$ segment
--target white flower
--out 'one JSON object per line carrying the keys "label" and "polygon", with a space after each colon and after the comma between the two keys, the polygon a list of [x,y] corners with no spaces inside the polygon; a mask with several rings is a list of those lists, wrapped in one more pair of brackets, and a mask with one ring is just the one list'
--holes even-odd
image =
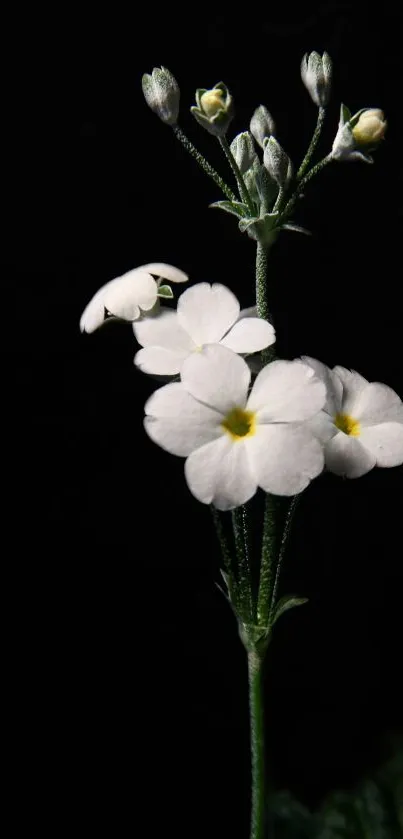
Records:
{"label": "white flower", "polygon": [[140,317],[140,310],[149,311],[153,308],[157,300],[159,284],[152,275],[166,279],[172,282],[185,282],[189,279],[185,273],[171,265],[160,263],[149,263],[132,270],[119,277],[112,280],[99,289],[86,307],[80,319],[80,328],[82,332],[91,333],[101,326],[105,319],[105,310],[113,316],[124,320],[133,321]]}
{"label": "white flower", "polygon": [[323,410],[308,424],[324,445],[326,467],[336,474],[352,478],[360,477],[370,471],[374,466],[387,467],[397,466],[403,463],[403,403],[397,394],[388,386],[377,382],[370,383],[356,372],[337,366],[331,370],[318,360],[303,356],[302,361],[312,366],[317,376],[323,380],[327,387],[327,400]]}
{"label": "white flower", "polygon": [[161,375],[174,375],[179,373],[186,358],[193,353],[199,351],[206,344],[219,343],[239,353],[254,353],[273,344],[275,340],[275,332],[273,327],[263,319],[251,316],[252,310],[248,309],[240,313],[240,305],[234,294],[227,288],[220,284],[199,283],[185,291],[178,299],[177,311],[162,309],[157,317],[143,320],[133,325],[134,333],[138,342],[144,347],[135,355],[135,364],[146,373]]}
{"label": "white flower", "polygon": [[171,453],[186,457],[185,474],[189,488],[198,500],[224,510],[232,509],[244,503],[254,495],[258,486],[268,492],[280,495],[291,495],[301,492],[323,469],[323,447],[304,423],[324,406],[326,388],[309,366],[297,361],[273,361],[259,373],[248,397],[251,374],[245,360],[224,346],[213,344],[187,358],[182,367],[180,383],[171,383],[157,390],[146,403],[145,429],[152,440]]}

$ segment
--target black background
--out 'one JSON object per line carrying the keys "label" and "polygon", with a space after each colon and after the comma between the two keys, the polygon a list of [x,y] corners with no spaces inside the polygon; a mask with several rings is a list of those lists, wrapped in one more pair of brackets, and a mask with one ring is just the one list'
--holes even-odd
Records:
{"label": "black background", "polygon": [[[183,461],[156,448],[143,433],[143,404],[155,385],[132,366],[135,346],[130,326],[110,325],[92,336],[80,336],[78,321],[85,304],[103,283],[142,263],[165,260],[188,272],[192,280],[229,284],[245,306],[252,303],[254,246],[230,217],[207,208],[221,196],[144,103],[140,75],[163,63],[175,74],[182,91],[182,127],[217,168],[227,172],[217,143],[198,127],[188,112],[196,89],[224,80],[235,97],[237,113],[228,138],[247,128],[254,107],[265,102],[275,118],[280,142],[296,162],[303,158],[317,113],[300,80],[299,64],[304,51],[327,49],[334,62],[334,91],[319,151],[326,154],[336,132],[340,100],[354,112],[365,105],[384,108],[390,126],[374,165],[334,164],[310,185],[294,219],[314,232],[311,238],[284,232],[272,253],[272,302],[280,357],[306,354],[357,369],[366,379],[383,381],[403,395],[401,280],[402,199],[401,136],[401,18],[391,5],[331,3],[301,9],[245,7],[236,11],[158,9],[73,11],[67,7],[10,21],[3,29],[3,284],[12,297],[2,316],[8,332],[5,368],[16,387],[18,445],[3,455],[12,457],[14,482],[9,487],[15,521],[7,563],[13,570],[5,595],[10,609],[6,645],[10,651],[14,777],[21,796],[17,810],[48,835],[104,832],[112,836],[132,835],[144,821],[148,834],[246,836],[248,831],[249,761],[246,662],[231,613],[217,587],[219,555],[208,511],[191,497],[183,478]],[[403,480],[402,469],[373,471],[357,482],[323,476],[303,495],[281,588],[309,597],[311,604],[284,617],[277,627],[267,666],[267,723],[272,783],[315,807],[333,787],[351,787],[383,758],[386,734],[402,727],[401,517]]]}

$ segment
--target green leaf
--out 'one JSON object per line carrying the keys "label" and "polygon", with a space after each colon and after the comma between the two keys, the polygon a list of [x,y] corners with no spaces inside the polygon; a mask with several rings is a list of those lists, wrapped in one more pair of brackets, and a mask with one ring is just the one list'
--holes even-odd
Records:
{"label": "green leaf", "polygon": [[160,297],[171,299],[174,297],[172,289],[169,285],[162,285],[158,287],[158,292],[157,296]]}
{"label": "green leaf", "polygon": [[308,598],[303,598],[290,595],[281,598],[276,605],[272,622],[272,627],[282,614],[287,611],[297,606],[302,605],[308,602]]}
{"label": "green leaf", "polygon": [[212,208],[216,208],[221,209],[226,212],[236,216],[237,218],[242,219],[248,216],[248,207],[241,202],[233,201],[218,201],[208,205]]}

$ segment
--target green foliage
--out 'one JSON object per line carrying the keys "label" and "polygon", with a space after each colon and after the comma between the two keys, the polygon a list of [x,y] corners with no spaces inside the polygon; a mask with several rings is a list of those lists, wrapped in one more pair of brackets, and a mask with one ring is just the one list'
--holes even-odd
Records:
{"label": "green foliage", "polygon": [[269,803],[269,820],[268,839],[403,839],[403,748],[371,778],[364,780],[354,791],[340,791],[331,793],[317,812],[312,813],[286,791],[274,794]]}

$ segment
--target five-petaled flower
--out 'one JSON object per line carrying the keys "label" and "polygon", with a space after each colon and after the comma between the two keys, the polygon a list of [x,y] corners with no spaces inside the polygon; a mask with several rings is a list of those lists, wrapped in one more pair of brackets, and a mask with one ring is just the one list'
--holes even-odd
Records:
{"label": "five-petaled flower", "polygon": [[135,321],[140,317],[141,311],[150,312],[155,305],[159,296],[159,280],[155,281],[154,277],[167,279],[172,282],[180,283],[188,281],[188,276],[181,270],[171,265],[163,263],[148,263],[132,270],[110,281],[99,289],[86,307],[80,319],[80,328],[82,332],[92,333],[104,323],[106,313],[110,316],[128,321]]}
{"label": "five-petaled flower", "polygon": [[330,471],[348,478],[357,478],[369,472],[374,466],[385,467],[393,467],[403,463],[403,404],[396,392],[386,385],[376,382],[371,383],[356,372],[337,366],[331,370],[318,360],[303,355],[302,362],[310,365],[317,375],[327,385],[327,399],[324,408],[308,424],[324,445],[326,467]]}
{"label": "five-petaled flower", "polygon": [[248,501],[260,487],[267,492],[288,496],[301,492],[323,469],[323,449],[305,421],[311,418],[323,407],[326,395],[325,385],[315,374],[311,367],[298,361],[273,361],[259,373],[248,396],[251,374],[245,360],[228,348],[213,343],[188,357],[182,366],[180,383],[171,383],[155,391],[145,405],[145,428],[151,439],[172,454],[186,457],[185,474],[189,488],[196,498],[206,504],[212,503],[220,510],[232,509]]}
{"label": "five-petaled flower", "polygon": [[239,353],[248,354],[264,349],[275,342],[275,331],[271,324],[260,318],[254,316],[256,309],[240,310],[240,305],[234,294],[226,287],[220,284],[200,283],[188,289],[178,298],[177,311],[162,308],[157,317],[137,321],[133,326],[135,336],[143,348],[135,355],[135,364],[146,373],[158,375],[174,375],[179,373],[186,358],[206,344],[219,343]]}

